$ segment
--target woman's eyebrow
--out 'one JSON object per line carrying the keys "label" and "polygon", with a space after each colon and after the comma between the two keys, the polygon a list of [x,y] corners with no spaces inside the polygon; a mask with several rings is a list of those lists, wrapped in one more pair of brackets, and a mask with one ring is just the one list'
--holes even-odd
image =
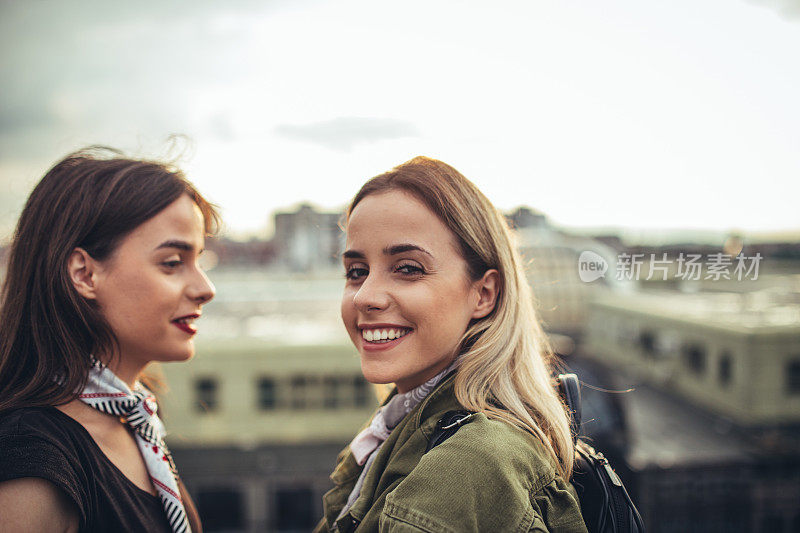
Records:
{"label": "woman's eyebrow", "polygon": [[174,248],[183,251],[194,251],[194,246],[186,241],[178,240],[169,240],[162,243],[156,247],[156,250],[167,248]]}
{"label": "woman's eyebrow", "polygon": [[424,253],[432,257],[432,254],[420,246],[408,243],[394,245],[384,248],[383,253],[387,255],[394,255],[411,251],[419,251]]}
{"label": "woman's eyebrow", "polygon": [[343,258],[348,259],[364,259],[365,255],[361,252],[356,250],[346,250],[342,255]]}
{"label": "woman's eyebrow", "polygon": [[[392,245],[383,249],[383,253],[386,255],[395,255],[411,251],[419,251],[433,257],[432,254],[420,246],[408,243]],[[343,258],[348,259],[364,259],[366,255],[362,252],[357,250],[347,250],[342,255]]]}

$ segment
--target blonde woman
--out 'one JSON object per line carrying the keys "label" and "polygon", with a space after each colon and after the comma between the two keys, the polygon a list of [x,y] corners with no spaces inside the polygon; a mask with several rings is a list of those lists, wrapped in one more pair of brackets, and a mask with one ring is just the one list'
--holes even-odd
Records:
{"label": "blonde woman", "polygon": [[[359,352],[363,374],[371,383],[394,383],[394,389],[369,424],[340,455],[332,477],[335,487],[324,496],[324,515],[315,531],[525,532],[530,531],[586,532],[576,494],[569,481],[575,456],[567,414],[555,390],[551,374],[551,352],[532,304],[532,295],[503,217],[482,193],[453,167],[434,159],[418,157],[368,181],[355,196],[346,213],[346,248],[343,257],[346,280],[341,309],[344,325]],[[430,438],[443,416],[461,410],[475,414],[460,417],[457,432],[436,446],[430,448]]]}

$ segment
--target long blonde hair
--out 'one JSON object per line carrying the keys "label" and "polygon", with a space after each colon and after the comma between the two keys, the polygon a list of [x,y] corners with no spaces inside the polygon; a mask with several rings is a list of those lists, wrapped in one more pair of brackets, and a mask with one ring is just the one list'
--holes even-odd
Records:
{"label": "long blonde hair", "polygon": [[394,190],[402,190],[412,194],[438,216],[457,238],[471,278],[477,281],[488,269],[497,269],[501,281],[495,308],[489,315],[470,324],[459,345],[460,363],[455,380],[455,393],[459,403],[469,410],[484,413],[490,418],[499,419],[531,432],[540,439],[558,466],[560,472],[567,480],[571,477],[574,460],[574,448],[567,411],[556,391],[551,371],[556,361],[533,304],[533,296],[518,252],[505,219],[477,187],[454,168],[440,161],[425,157],[417,157],[365,182],[353,199],[346,213],[348,219],[358,203],[368,195]]}

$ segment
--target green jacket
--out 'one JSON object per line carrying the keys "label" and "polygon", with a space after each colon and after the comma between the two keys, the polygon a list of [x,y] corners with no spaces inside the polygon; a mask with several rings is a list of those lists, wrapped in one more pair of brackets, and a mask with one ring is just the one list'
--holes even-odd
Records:
{"label": "green jacket", "polygon": [[[341,532],[427,532],[434,533],[499,532],[587,532],[574,488],[560,476],[542,444],[531,434],[502,421],[488,419],[484,414],[478,414],[444,442],[425,454],[429,438],[437,422],[447,411],[462,409],[454,395],[454,374],[445,379],[395,427],[381,448],[365,478],[360,495],[348,513],[337,523]],[[324,515],[314,532],[330,532],[362,470],[347,447],[339,455],[337,465],[331,477],[335,487],[324,495]]]}

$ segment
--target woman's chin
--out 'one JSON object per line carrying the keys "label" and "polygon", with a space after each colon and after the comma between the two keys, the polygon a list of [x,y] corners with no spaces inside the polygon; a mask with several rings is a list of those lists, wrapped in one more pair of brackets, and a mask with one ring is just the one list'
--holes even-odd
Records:
{"label": "woman's chin", "polygon": [[362,358],[362,372],[366,380],[371,383],[380,385],[393,384],[398,379],[398,375],[396,371],[393,372],[392,369],[383,368],[379,368],[376,365],[365,362]]}
{"label": "woman's chin", "polygon": [[195,351],[193,345],[192,348],[182,353],[175,358],[174,361],[181,362],[188,361],[192,359],[195,355]]}
{"label": "woman's chin", "polygon": [[173,351],[173,352],[162,354],[157,360],[158,362],[162,362],[166,363],[171,362],[183,362],[191,360],[195,354],[195,349],[193,343],[192,345],[184,347],[182,349]]}

